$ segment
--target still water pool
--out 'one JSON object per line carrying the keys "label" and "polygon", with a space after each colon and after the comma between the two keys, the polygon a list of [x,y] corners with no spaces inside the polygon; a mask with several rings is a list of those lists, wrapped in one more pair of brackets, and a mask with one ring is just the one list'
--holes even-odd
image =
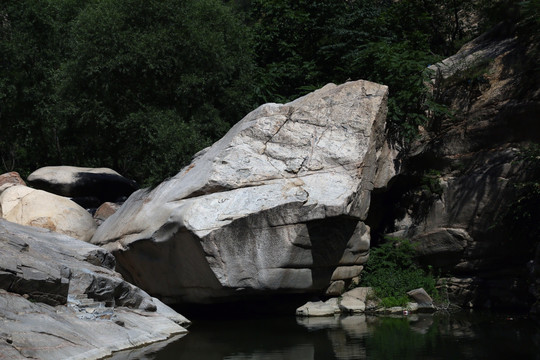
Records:
{"label": "still water pool", "polygon": [[525,316],[464,312],[449,314],[415,315],[392,317],[380,317],[359,315],[330,318],[302,318],[275,316],[237,319],[195,319],[188,335],[145,348],[116,354],[112,359],[143,359],[168,360],[172,359],[223,360],[287,360],[422,359],[540,359],[540,324]]}

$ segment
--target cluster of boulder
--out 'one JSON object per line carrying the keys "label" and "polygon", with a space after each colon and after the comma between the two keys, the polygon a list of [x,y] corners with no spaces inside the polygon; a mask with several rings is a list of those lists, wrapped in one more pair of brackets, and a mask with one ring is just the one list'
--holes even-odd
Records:
{"label": "cluster of boulder", "polygon": [[[185,334],[189,321],[157,299],[126,281],[115,270],[116,260],[109,252],[88,242],[97,227],[96,221],[88,211],[67,197],[27,186],[16,172],[0,175],[0,317],[0,354],[10,359],[36,358],[43,359],[97,359],[110,355],[116,351],[164,340],[176,334]],[[122,176],[107,169],[86,169],[66,167],[40,169],[29,177],[28,182],[69,196],[76,194],[94,195],[101,201],[122,200],[93,190],[91,181],[84,186],[77,185],[77,180],[91,174],[90,178],[99,179],[95,174],[106,173],[113,186]],[[129,194],[120,192],[122,197]]]}
{"label": "cluster of boulder", "polygon": [[127,197],[137,189],[136,183],[122,176],[113,170],[105,168],[85,168],[65,166],[52,166],[38,169],[27,177],[28,186],[17,172],[12,172],[0,175],[0,218],[23,225],[41,227],[85,241],[90,241],[98,225],[114,212]]}
{"label": "cluster of boulder", "polygon": [[[192,164],[153,190],[136,190],[135,184],[109,169],[50,167],[39,169],[27,178],[28,185],[15,173],[0,175],[0,238],[3,251],[0,257],[0,294],[6,304],[0,317],[3,341],[0,350],[14,357],[65,358],[70,357],[95,358],[123,348],[166,338],[172,334],[185,332],[183,326],[189,322],[163,303],[212,303],[268,294],[298,293],[303,294],[326,293],[339,295],[359,276],[369,252],[369,227],[365,225],[372,189],[384,187],[394,173],[393,152],[385,141],[387,87],[363,80],[337,86],[332,84],[287,104],[266,104],[250,113],[213,146],[196,154]],[[51,350],[45,344],[50,337],[57,339],[59,349]],[[65,333],[85,334],[97,330],[96,336],[70,336]],[[28,330],[33,321],[35,330]]]}
{"label": "cluster of boulder", "polygon": [[387,307],[381,306],[381,302],[375,294],[374,290],[370,287],[356,287],[344,293],[338,297],[333,297],[325,301],[308,302],[296,310],[296,315],[302,317],[319,317],[334,316],[338,314],[356,314],[361,313],[384,314],[401,314],[406,315],[417,312],[430,313],[437,310],[432,299],[423,288],[414,289],[406,293],[412,299],[404,306],[399,306]]}

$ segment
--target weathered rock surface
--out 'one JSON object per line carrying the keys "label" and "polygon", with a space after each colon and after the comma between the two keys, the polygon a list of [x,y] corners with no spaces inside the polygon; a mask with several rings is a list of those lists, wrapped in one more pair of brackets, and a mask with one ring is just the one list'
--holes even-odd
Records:
{"label": "weathered rock surface", "polygon": [[10,359],[38,358],[43,359],[96,359],[109,355],[114,351],[137,346],[168,338],[173,334],[187,332],[180,324],[189,324],[187,320],[156,299],[151,298],[148,294],[123,280],[114,270],[114,257],[104,249],[72,238],[42,229],[22,226],[0,219],[0,354]]}
{"label": "weathered rock surface", "polygon": [[349,316],[317,317],[296,317],[297,324],[306,328],[310,331],[317,331],[327,335],[325,340],[330,342],[334,356],[339,359],[364,359],[369,358],[369,353],[364,344],[363,340],[369,333],[373,331],[370,327],[377,319],[358,314]]}
{"label": "weathered rock surface", "polygon": [[418,288],[407,292],[407,294],[417,305],[417,309],[414,311],[421,312],[433,312],[437,310],[433,303],[433,300],[429,294],[422,288]]}
{"label": "weathered rock surface", "polygon": [[339,306],[337,298],[332,298],[324,302],[320,301],[314,302],[308,302],[296,310],[296,315],[302,317],[311,317],[328,316],[332,316],[341,312]]}
{"label": "weathered rock surface", "polygon": [[33,303],[19,295],[0,290],[0,354],[7,359],[41,359],[45,360],[70,359],[79,359],[83,360],[100,359],[112,354],[112,352],[140,346],[169,338],[173,334],[179,334],[188,332],[184,328],[158,313],[150,313],[123,307],[114,309],[114,321],[101,319],[91,320],[78,317],[76,312],[68,307],[62,306],[53,307],[42,303]]}
{"label": "weathered rock surface", "polygon": [[368,301],[375,296],[371,287],[357,287],[342,294],[342,297],[333,297],[324,302],[320,301],[314,302],[308,302],[296,310],[296,315],[302,317],[307,317],[332,316],[341,313],[345,314],[358,313],[362,313],[368,310],[375,310],[376,307],[371,304],[367,305]]}
{"label": "weathered rock surface", "polygon": [[238,123],[219,141],[196,155],[191,165],[153,190],[142,190],[134,193],[120,209],[100,226],[91,241],[114,252],[119,264],[119,270],[133,283],[170,302],[210,302],[257,292],[320,292],[327,288],[336,266],[357,266],[366,262],[369,245],[369,229],[362,221],[366,217],[374,182],[382,186],[394,172],[388,167],[393,153],[384,144],[387,87],[358,80],[338,86],[332,84],[287,104],[266,104],[255,110]]}
{"label": "weathered rock surface", "polygon": [[505,214],[516,199],[516,186],[530,178],[522,158],[523,150],[530,142],[540,142],[540,127],[537,119],[540,108],[540,94],[536,81],[531,78],[537,62],[529,43],[525,43],[510,29],[501,26],[469,43],[455,55],[431,67],[437,72],[433,84],[434,95],[451,109],[454,115],[450,118],[436,118],[403,161],[403,171],[393,182],[396,186],[384,201],[394,210],[392,224],[386,224],[386,231],[395,236],[409,238],[418,244],[417,250],[423,262],[451,273],[449,280],[450,299],[461,305],[482,306],[516,306],[528,308],[531,298],[527,293],[529,271],[527,265],[533,259],[537,241],[523,237],[510,241],[512,235],[503,221]]}
{"label": "weathered rock surface", "polygon": [[119,209],[121,205],[116,203],[109,202],[105,202],[98,208],[97,209],[94,214],[93,217],[98,225],[100,225],[108,218],[112,215]]}
{"label": "weathered rock surface", "polygon": [[1,217],[9,221],[24,225],[39,227],[44,228],[82,240],[87,242],[92,237],[97,227],[91,215],[84,209],[70,199],[40,190],[33,189],[22,185],[18,185],[7,188],[0,196],[0,201]]}
{"label": "weathered rock surface", "polygon": [[6,189],[9,187],[16,185],[27,185],[17,172],[10,172],[0,175],[0,194]]}
{"label": "weathered rock surface", "polygon": [[121,202],[139,188],[135,182],[124,177],[112,169],[106,168],[87,168],[68,166],[50,166],[38,169],[28,176],[27,181],[32,187],[59,195],[73,198],[73,200],[85,207],[96,207],[105,202]]}
{"label": "weathered rock surface", "polygon": [[423,288],[418,288],[420,289],[414,289],[406,293],[415,301],[415,302],[421,306],[429,306],[433,305],[433,301],[431,297],[429,295]]}

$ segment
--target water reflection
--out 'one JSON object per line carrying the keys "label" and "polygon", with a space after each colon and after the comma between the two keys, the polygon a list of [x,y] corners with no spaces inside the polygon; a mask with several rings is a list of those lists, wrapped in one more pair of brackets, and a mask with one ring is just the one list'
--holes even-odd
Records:
{"label": "water reflection", "polygon": [[392,317],[379,317],[360,315],[323,318],[304,318],[284,317],[249,319],[233,319],[195,320],[188,335],[179,340],[165,345],[162,349],[149,351],[142,358],[151,359],[272,360],[312,360],[401,359],[450,359],[507,358],[540,359],[540,332],[536,322],[528,319],[504,316],[462,313],[450,315],[416,315]]}

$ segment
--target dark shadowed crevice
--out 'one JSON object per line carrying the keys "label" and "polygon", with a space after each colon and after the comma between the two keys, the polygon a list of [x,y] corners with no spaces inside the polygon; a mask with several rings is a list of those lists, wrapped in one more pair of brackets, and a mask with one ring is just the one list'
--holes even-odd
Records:
{"label": "dark shadowed crevice", "polygon": [[308,232],[312,247],[313,264],[312,271],[313,287],[322,289],[327,287],[330,283],[331,276],[343,254],[348,242],[352,236],[359,219],[340,217],[312,221],[307,223]]}

